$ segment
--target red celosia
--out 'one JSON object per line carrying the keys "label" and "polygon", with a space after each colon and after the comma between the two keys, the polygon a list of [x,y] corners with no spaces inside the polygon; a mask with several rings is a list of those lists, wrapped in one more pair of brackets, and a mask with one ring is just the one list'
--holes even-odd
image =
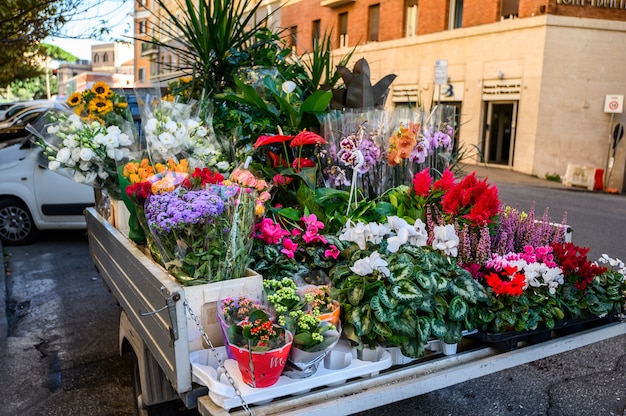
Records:
{"label": "red celosia", "polygon": [[427,168],[420,172],[415,174],[413,178],[413,190],[416,195],[425,197],[430,194],[430,190],[432,183],[432,179],[429,173],[429,169]]}
{"label": "red celosia", "polygon": [[444,213],[453,216],[461,216],[470,221],[474,225],[483,225],[491,221],[497,214],[500,207],[500,203],[496,186],[487,184],[486,179],[479,182],[474,173],[464,178],[458,183],[450,187],[444,195],[442,199],[442,208]]}
{"label": "red celosia", "polygon": [[454,186],[455,182],[454,174],[450,170],[447,166],[440,179],[434,182],[433,187],[434,190],[441,190],[446,191]]}
{"label": "red celosia", "polygon": [[258,138],[253,147],[256,148],[270,144],[277,143],[283,143],[292,139],[295,136],[287,135],[263,135]]}

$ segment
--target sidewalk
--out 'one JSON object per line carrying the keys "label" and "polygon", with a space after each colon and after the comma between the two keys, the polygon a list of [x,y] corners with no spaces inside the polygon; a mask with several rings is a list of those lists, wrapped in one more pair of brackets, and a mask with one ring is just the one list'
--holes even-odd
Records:
{"label": "sidewalk", "polygon": [[468,175],[475,171],[476,177],[482,180],[486,178],[489,183],[495,183],[496,185],[507,184],[516,184],[520,185],[576,191],[593,192],[602,192],[600,191],[590,191],[583,187],[567,186],[560,182],[550,181],[546,179],[514,171],[505,166],[489,166],[482,164],[475,165],[465,164],[462,167],[464,173]]}

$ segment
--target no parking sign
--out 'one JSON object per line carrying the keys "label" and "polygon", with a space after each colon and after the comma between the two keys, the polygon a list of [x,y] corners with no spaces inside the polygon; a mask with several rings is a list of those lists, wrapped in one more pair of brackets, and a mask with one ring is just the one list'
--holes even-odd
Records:
{"label": "no parking sign", "polygon": [[623,103],[624,95],[606,95],[605,100],[604,113],[617,113],[621,114],[623,111]]}

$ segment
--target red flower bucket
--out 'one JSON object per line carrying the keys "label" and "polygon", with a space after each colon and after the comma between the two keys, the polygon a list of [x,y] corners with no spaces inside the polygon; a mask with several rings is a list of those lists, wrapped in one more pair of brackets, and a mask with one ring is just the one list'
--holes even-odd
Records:
{"label": "red flower bucket", "polygon": [[229,345],[231,351],[238,364],[243,380],[247,385],[257,388],[271,386],[277,383],[287,362],[293,339],[292,333],[286,330],[286,344],[279,348],[273,350],[261,352],[252,352],[246,348],[242,348],[234,345]]}

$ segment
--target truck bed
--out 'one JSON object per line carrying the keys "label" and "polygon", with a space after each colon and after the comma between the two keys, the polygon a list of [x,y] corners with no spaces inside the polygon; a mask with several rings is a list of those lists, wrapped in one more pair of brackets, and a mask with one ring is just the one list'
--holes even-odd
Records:
{"label": "truck bed", "polygon": [[[547,341],[503,352],[481,342],[472,342],[455,355],[445,356],[437,354],[402,365],[397,365],[373,375],[349,379],[339,385],[325,386],[296,396],[276,397],[268,404],[250,406],[256,415],[346,415],[416,396],[574,349],[607,339],[626,334],[626,322],[617,321],[565,336],[557,336]],[[189,352],[199,347],[190,340],[190,327],[182,302],[190,296],[184,287],[175,282],[167,272],[155,263],[91,207],[86,213],[91,255],[105,282],[140,335],[177,393],[183,394],[198,386],[193,383]],[[197,407],[200,414],[206,416],[246,415],[246,411],[239,407],[229,411],[219,407],[207,394],[197,398]],[[144,314],[159,309],[158,313]]]}

